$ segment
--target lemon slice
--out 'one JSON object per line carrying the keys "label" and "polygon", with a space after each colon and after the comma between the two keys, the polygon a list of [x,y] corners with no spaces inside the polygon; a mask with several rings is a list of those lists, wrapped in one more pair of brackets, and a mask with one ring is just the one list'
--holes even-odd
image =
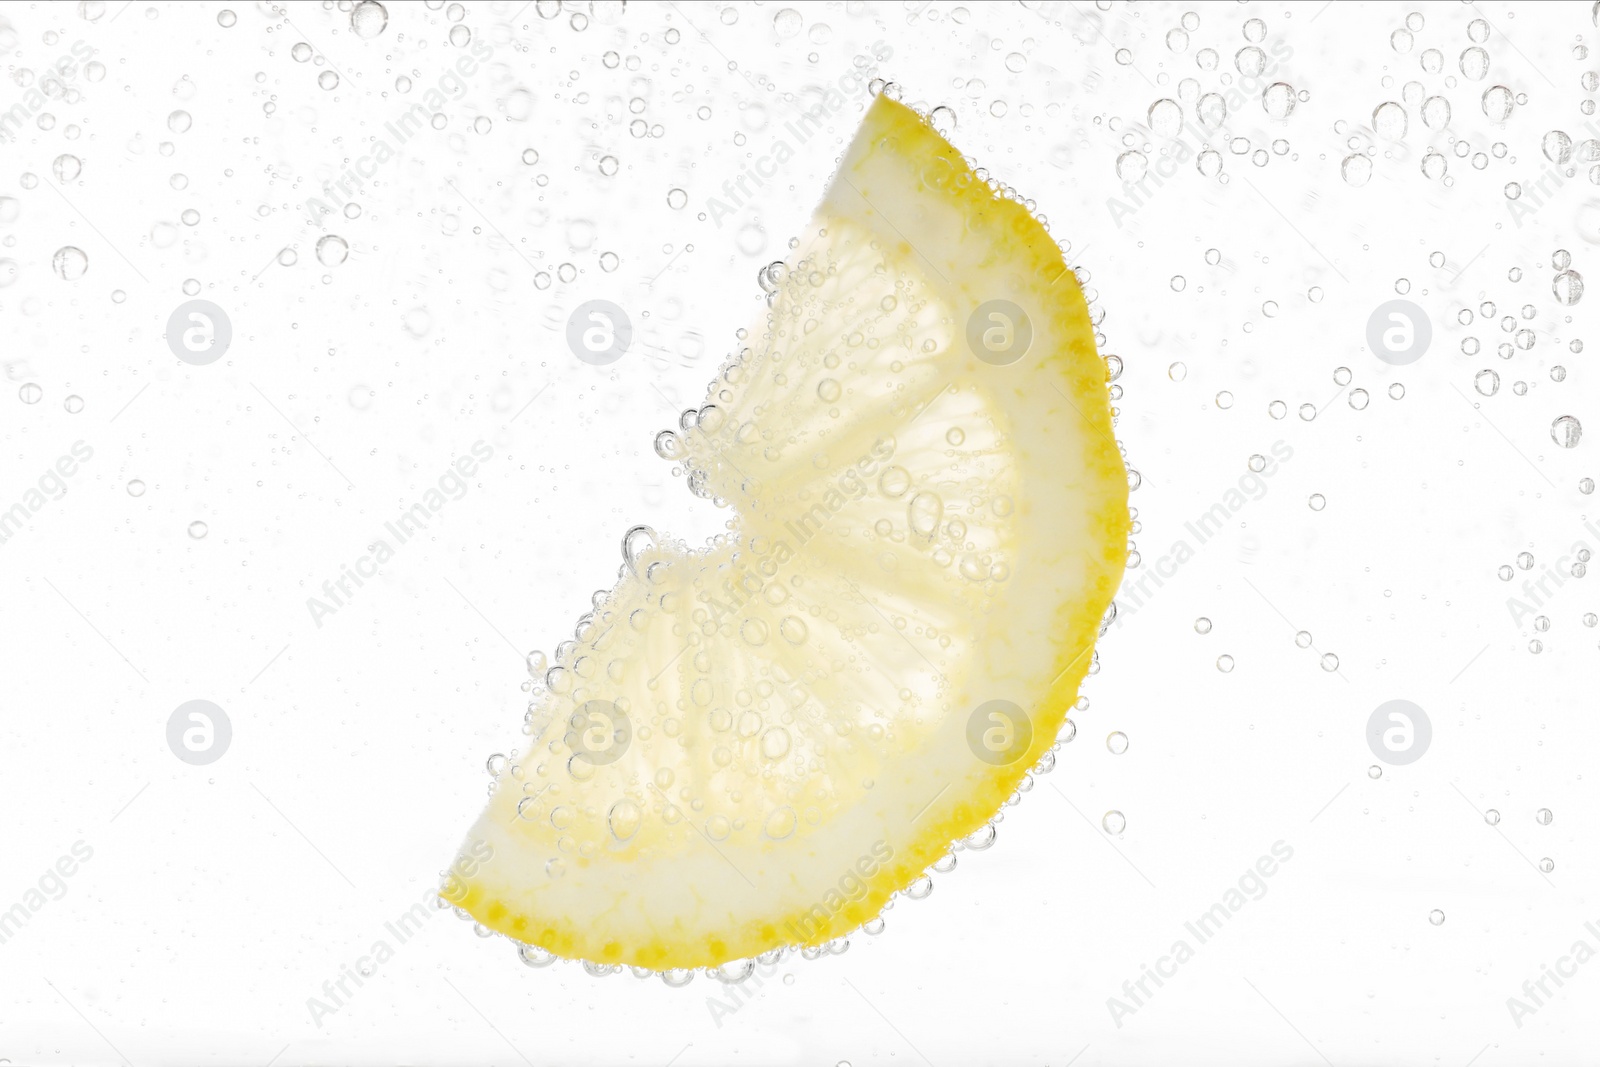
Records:
{"label": "lemon slice", "polygon": [[958,840],[980,832],[1057,740],[1124,568],[1129,524],[1126,471],[1112,431],[1106,379],[1083,294],[1059,249],[1023,204],[978,174],[916,111],[878,96],[794,257],[763,272],[769,309],[710,387],[706,403],[656,440],[657,452],[678,462],[692,490],[735,511],[729,532],[696,551],[636,528],[624,539],[624,569],[537,682],[526,725],[530,747],[503,767],[441,895],[487,927],[533,948],[524,958],[560,957],[663,971],[720,965],[789,947],[818,947],[869,922]]}

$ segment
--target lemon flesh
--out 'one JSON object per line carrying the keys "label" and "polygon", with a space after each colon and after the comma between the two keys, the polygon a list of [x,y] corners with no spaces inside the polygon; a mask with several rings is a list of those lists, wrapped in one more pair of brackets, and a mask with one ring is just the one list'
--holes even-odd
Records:
{"label": "lemon flesh", "polygon": [[962,838],[982,829],[1058,738],[1123,570],[1129,526],[1126,471],[1112,432],[1106,377],[1081,289],[1057,246],[1025,206],[983,180],[917,112],[881,96],[872,104],[794,258],[764,273],[769,309],[710,387],[705,405],[657,440],[658,452],[681,463],[692,490],[736,511],[732,531],[698,551],[631,531],[621,578],[560,648],[529,709],[530,748],[503,770],[447,881],[442,895],[492,930],[560,957],[662,970],[720,965],[788,946],[818,946],[862,926]]}

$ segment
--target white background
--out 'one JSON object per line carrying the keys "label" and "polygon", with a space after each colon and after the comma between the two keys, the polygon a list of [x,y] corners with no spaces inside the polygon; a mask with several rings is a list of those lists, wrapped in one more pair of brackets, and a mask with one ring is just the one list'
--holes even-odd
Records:
{"label": "white background", "polygon": [[[1553,251],[1594,272],[1600,207],[1588,160],[1554,168],[1539,147],[1550,129],[1585,139],[1581,75],[1600,68],[1589,4],[798,4],[798,32],[776,4],[390,4],[384,33],[362,40],[344,3],[237,4],[225,29],[217,3],[10,4],[0,11],[0,109],[24,108],[21,136],[0,144],[0,361],[0,509],[14,506],[78,440],[94,454],[0,551],[0,910],[19,902],[78,840],[94,854],[0,949],[0,1063],[908,1064],[1570,1064],[1600,1047],[1595,961],[1518,1024],[1506,1002],[1581,939],[1600,951],[1597,647],[1595,576],[1549,586],[1544,633],[1506,604],[1580,542],[1600,551],[1594,435],[1563,451],[1549,436],[1558,415],[1596,423],[1590,298],[1565,308],[1552,295]],[[1104,313],[1105,350],[1125,360],[1118,433],[1138,471],[1139,578],[1279,440],[1294,450],[1250,503],[1105,638],[1075,739],[980,853],[839,958],[790,961],[736,995],[703,976],[687,987],[521,965],[510,947],[441,911],[320,1026],[306,1006],[430,888],[484,799],[486,756],[516,743],[528,649],[551,650],[617,569],[621,533],[636,521],[699,540],[727,518],[673,479],[650,440],[693,401],[761,304],[755,275],[805,222],[870,96],[857,88],[803,145],[784,128],[860,58],[920,108],[952,107],[957,146],[1036,202]],[[1226,182],[1141,124],[1184,77],[1228,95],[1248,18],[1264,20],[1273,77],[1310,94],[1285,122],[1268,118],[1255,81],[1219,132]],[[495,450],[463,497],[318,627],[305,603],[480,439]],[[436,109],[442,117],[352,190],[360,209],[311,224],[304,209],[459,59],[486,44],[493,55]],[[1219,934],[1131,1016],[1107,1006],[1280,839],[1295,853]],[[189,279],[232,320],[232,348],[209,367],[175,360],[162,335]],[[606,369],[574,360],[563,339],[567,312],[589,298],[616,301],[633,319],[634,349]],[[1388,699],[1416,701],[1434,725],[1425,756],[1371,779],[1366,719]],[[1430,349],[1404,368],[1366,350],[1366,320],[1404,282],[1433,325]],[[188,766],[166,746],[167,716],[193,698],[225,708],[234,740],[216,764]],[[1371,114],[1415,79],[1453,104],[1452,126],[1377,141]],[[726,216],[710,200],[783,142],[794,157]],[[79,70],[42,109],[26,105],[47,69],[82,41],[104,71]],[[1135,196],[1116,175],[1120,153],[1188,158]],[[1488,78],[1470,82],[1457,67],[1472,18],[1490,22]],[[1537,332],[1533,349],[1498,358],[1505,314]],[[1478,101],[1495,84],[1528,98],[1493,125]],[[1373,178],[1360,188],[1342,181],[1340,160],[1372,144]],[[88,272],[69,282],[51,268],[65,245],[87,253]],[[1546,176],[1544,192],[1514,216],[1502,190]],[[348,260],[325,267],[314,247],[329,232],[349,242]],[[1390,43],[1412,10],[1425,20],[1407,54]],[[1166,43],[1187,10],[1200,18],[1183,52]],[[1449,159],[1447,182],[1420,171],[1429,146]],[[1230,150],[1234,136],[1270,153],[1263,168]],[[1536,561],[1507,584],[1495,572],[1523,551]],[[1504,380],[1491,398],[1473,391],[1486,366]],[[1111,808],[1128,819],[1119,837],[1099,829]],[[57,178],[60,154],[81,159],[81,175]]]}

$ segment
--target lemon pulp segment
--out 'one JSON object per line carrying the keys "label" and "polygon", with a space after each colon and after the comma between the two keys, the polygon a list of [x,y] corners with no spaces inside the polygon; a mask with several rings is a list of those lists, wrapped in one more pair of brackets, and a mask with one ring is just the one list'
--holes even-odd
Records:
{"label": "lemon pulp segment", "polygon": [[446,883],[443,896],[491,929],[561,957],[663,970],[718,965],[790,946],[817,946],[862,926],[960,839],[981,829],[1052,746],[1087,670],[1103,616],[1122,577],[1129,526],[1126,470],[1113,436],[1106,381],[1084,298],[1057,245],[1023,205],[990,185],[916,112],[880,95],[873,104],[792,259],[763,273],[769,308],[710,386],[706,403],[657,440],[657,450],[681,465],[694,492],[726,504],[738,516],[728,532],[698,550],[633,531],[625,543],[623,574],[558,651],[529,708],[529,747],[502,772]]}

